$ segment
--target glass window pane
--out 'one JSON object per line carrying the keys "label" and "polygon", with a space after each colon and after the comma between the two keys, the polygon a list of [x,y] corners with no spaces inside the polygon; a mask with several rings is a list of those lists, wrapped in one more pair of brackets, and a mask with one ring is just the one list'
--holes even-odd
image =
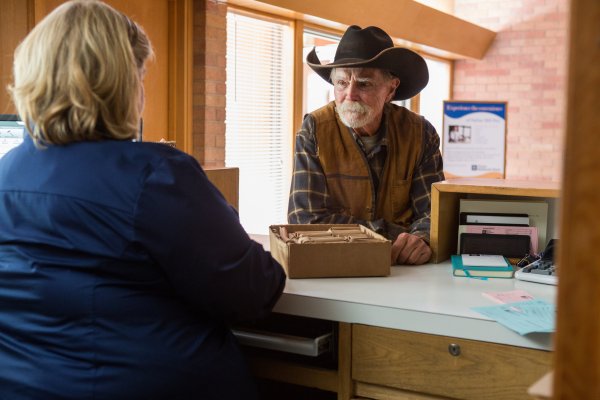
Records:
{"label": "glass window pane", "polygon": [[327,64],[333,61],[340,37],[329,35],[309,30],[305,30],[303,36],[304,40],[303,51],[303,114],[313,111],[325,105],[334,99],[333,92],[333,87],[312,70],[306,63],[306,57],[311,50],[315,48],[318,57],[322,64]]}
{"label": "glass window pane", "polygon": [[226,111],[226,166],[240,168],[239,207],[240,221],[248,233],[268,234],[268,225],[286,223],[291,170],[290,154],[291,150],[292,114],[292,31],[288,23],[252,17],[229,10],[227,17],[227,55],[226,70],[227,74]]}
{"label": "glass window pane", "polygon": [[443,102],[450,99],[450,93],[451,65],[450,61],[441,61],[429,58],[425,58],[429,71],[430,78],[427,87],[421,92],[420,99],[420,114],[424,116],[435,127],[437,132],[441,137],[443,125]]}

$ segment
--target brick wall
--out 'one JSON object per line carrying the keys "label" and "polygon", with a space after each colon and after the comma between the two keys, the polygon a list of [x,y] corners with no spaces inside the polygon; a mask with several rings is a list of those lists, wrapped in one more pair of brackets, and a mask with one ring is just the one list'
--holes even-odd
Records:
{"label": "brick wall", "polygon": [[455,0],[455,16],[467,20],[497,32],[496,39],[483,60],[456,61],[455,66],[453,96],[454,100],[476,100],[507,101],[507,150],[506,177],[512,179],[560,181],[562,167],[563,135],[565,124],[568,11],[567,0]]}
{"label": "brick wall", "polygon": [[226,66],[226,16],[227,8],[224,3],[213,0],[194,0],[194,28],[193,107],[192,135],[193,145],[193,156],[205,167],[223,167],[225,163],[225,146]]}

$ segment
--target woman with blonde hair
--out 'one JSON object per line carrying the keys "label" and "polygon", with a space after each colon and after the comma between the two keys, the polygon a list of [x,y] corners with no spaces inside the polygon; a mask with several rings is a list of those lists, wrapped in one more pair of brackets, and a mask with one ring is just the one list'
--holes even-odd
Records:
{"label": "woman with blonde hair", "polygon": [[29,137],[0,160],[0,366],[0,399],[193,399],[251,399],[257,395],[229,326],[231,322],[267,316],[283,290],[285,276],[279,264],[257,243],[252,241],[240,225],[237,216],[192,157],[169,146],[136,141],[143,107],[143,77],[146,63],[152,56],[151,44],[140,26],[103,2],[93,1],[69,1],[53,11],[31,31],[15,52],[14,83],[10,89],[20,117],[25,121]]}

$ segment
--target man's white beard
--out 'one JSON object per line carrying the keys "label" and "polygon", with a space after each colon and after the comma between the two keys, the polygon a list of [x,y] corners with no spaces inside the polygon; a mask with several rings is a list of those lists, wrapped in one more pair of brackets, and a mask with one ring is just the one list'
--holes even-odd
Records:
{"label": "man's white beard", "polygon": [[354,129],[361,128],[368,124],[372,118],[373,111],[372,108],[360,102],[350,101],[344,101],[337,109],[338,114],[342,122],[347,126]]}

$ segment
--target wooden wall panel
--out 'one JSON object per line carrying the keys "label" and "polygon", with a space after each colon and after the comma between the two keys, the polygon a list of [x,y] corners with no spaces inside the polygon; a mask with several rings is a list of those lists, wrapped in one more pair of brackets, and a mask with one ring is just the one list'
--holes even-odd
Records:
{"label": "wooden wall panel", "polygon": [[33,23],[33,15],[30,13],[32,1],[14,0],[3,0],[0,6],[0,107],[0,114],[11,113],[16,112],[6,88],[8,84],[12,82],[12,71],[14,50],[20,42],[26,35]]}
{"label": "wooden wall panel", "polygon": [[231,168],[223,167],[225,168],[208,168],[204,170],[208,178],[219,190],[227,201],[239,211],[239,168],[235,167]]}
{"label": "wooden wall panel", "polygon": [[337,0],[324,1],[320,0],[227,0],[229,3],[289,17],[325,25],[338,30],[340,25],[359,25],[363,27],[373,25],[381,27],[392,37],[402,39],[406,45],[417,50],[448,58],[469,58],[482,59],[496,36],[495,32],[443,12],[414,0]]}
{"label": "wooden wall panel", "polygon": [[558,258],[559,275],[554,397],[561,400],[600,399],[600,257],[598,251],[600,240],[600,190],[598,186],[600,179],[600,22],[600,1],[571,0],[570,56],[569,60],[567,122],[563,179],[563,199],[561,221],[561,239]]}
{"label": "wooden wall panel", "polygon": [[[106,0],[106,3],[122,12],[142,26],[152,42],[155,53],[155,60],[148,65],[144,86],[146,95],[145,109],[143,114],[144,128],[144,141],[157,141],[163,138],[167,140],[174,140],[174,132],[170,134],[168,129],[169,91],[169,0]],[[65,0],[35,0],[34,16],[37,23]]]}
{"label": "wooden wall panel", "polygon": [[168,0],[107,0],[107,2],[127,15],[142,26],[152,42],[155,53],[155,60],[148,64],[147,73],[144,82],[146,97],[143,116],[144,126],[144,141],[157,141],[163,138],[167,140],[176,140],[168,128],[169,112],[169,4]]}
{"label": "wooden wall panel", "polygon": [[[192,113],[191,97],[192,33],[192,0],[107,0],[106,2],[129,16],[141,25],[150,37],[156,54],[155,61],[149,64],[145,82],[146,103],[144,113],[144,138],[148,141],[157,141],[163,138],[176,141],[178,149],[191,153],[192,145],[191,129]],[[0,113],[14,113],[15,109],[5,88],[12,80],[13,53],[16,47],[34,25],[65,0],[2,0],[0,18]]]}

